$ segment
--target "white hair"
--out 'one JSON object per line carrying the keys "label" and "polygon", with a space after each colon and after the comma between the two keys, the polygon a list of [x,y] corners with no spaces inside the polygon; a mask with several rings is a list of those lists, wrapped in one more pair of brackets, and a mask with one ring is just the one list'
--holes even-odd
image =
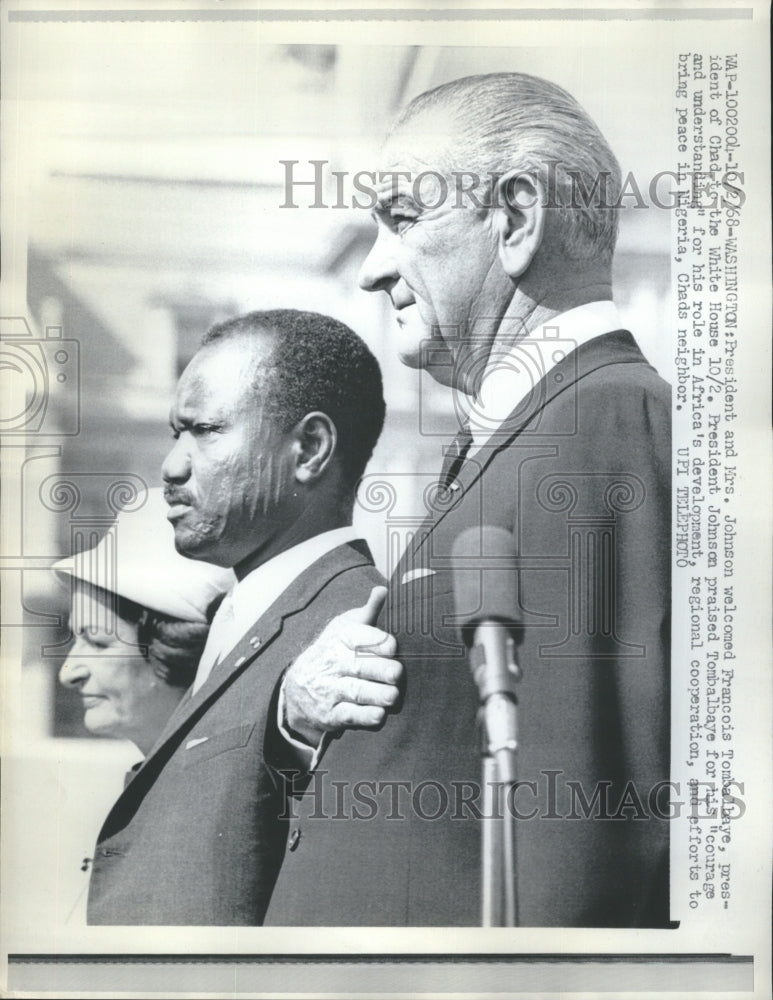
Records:
{"label": "white hair", "polygon": [[550,193],[547,204],[556,210],[559,249],[577,259],[611,261],[617,236],[621,175],[619,164],[596,124],[570,94],[547,80],[520,73],[497,73],[460,78],[419,95],[403,110],[392,130],[392,135],[419,115],[436,110],[451,112],[456,128],[448,155],[447,172],[500,176],[514,169],[535,174]]}

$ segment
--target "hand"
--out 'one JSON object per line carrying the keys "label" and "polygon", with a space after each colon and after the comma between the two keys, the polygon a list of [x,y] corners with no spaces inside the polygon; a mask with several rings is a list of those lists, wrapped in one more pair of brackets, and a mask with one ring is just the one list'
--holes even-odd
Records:
{"label": "hand", "polygon": [[402,673],[402,665],[393,659],[397,646],[395,637],[373,626],[386,598],[386,587],[373,587],[366,605],[341,614],[331,621],[311,646],[301,654],[289,668],[283,682],[285,721],[290,730],[298,734],[312,746],[316,746],[324,733],[349,728],[364,728],[379,726],[385,718],[387,709],[395,704],[399,698],[398,681]]}

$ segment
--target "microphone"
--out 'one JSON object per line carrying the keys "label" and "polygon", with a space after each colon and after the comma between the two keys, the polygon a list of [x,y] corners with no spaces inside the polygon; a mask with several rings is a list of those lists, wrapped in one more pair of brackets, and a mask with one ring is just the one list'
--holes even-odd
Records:
{"label": "microphone", "polygon": [[520,626],[516,613],[518,607],[515,539],[510,532],[495,526],[475,526],[465,530],[456,539],[452,547],[454,592],[456,619],[460,637],[469,650],[470,667],[479,692],[485,727],[485,736],[489,752],[497,761],[500,779],[508,785],[516,781],[517,717],[517,701],[515,685],[521,674],[516,662],[513,633]]}

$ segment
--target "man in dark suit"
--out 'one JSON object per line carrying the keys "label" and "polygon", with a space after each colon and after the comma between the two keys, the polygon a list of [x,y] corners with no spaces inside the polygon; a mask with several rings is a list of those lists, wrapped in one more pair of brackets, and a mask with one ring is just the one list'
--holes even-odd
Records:
{"label": "man in dark suit", "polygon": [[[98,839],[90,885],[88,919],[92,924],[261,924],[285,847],[287,823],[283,791],[263,762],[267,719],[278,711],[273,695],[279,675],[334,616],[358,607],[382,580],[363,541],[357,539],[351,527],[354,490],[379,435],[385,414],[379,365],[362,341],[342,323],[317,314],[280,310],[247,315],[212,328],[181,378],[170,417],[175,443],[164,463],[165,494],[179,552],[234,569],[238,581],[217,612],[194,684],[107,817]],[[373,608],[353,612],[361,642],[381,636],[364,623]],[[390,655],[395,647],[388,641],[381,651]],[[395,674],[397,667],[385,660],[381,665]]]}
{"label": "man in dark suit", "polygon": [[363,288],[388,294],[397,313],[399,354],[407,365],[424,369],[467,401],[468,421],[448,453],[436,510],[417,533],[393,573],[381,625],[396,636],[405,673],[400,706],[389,715],[353,688],[359,668],[344,626],[337,623],[289,669],[283,683],[285,728],[316,746],[323,733],[347,731],[331,744],[296,811],[305,838],[283,867],[267,919],[272,923],[474,925],[480,922],[480,737],[476,721],[479,697],[453,623],[453,604],[452,543],[470,526],[494,525],[512,533],[517,556],[517,658],[520,665],[518,783],[507,807],[515,817],[516,883],[521,926],[665,926],[668,922],[669,638],[670,606],[670,393],[615,314],[610,280],[621,182],[618,164],[598,128],[570,95],[548,82],[516,73],[457,80],[418,97],[399,118],[384,149],[385,180],[374,215],[379,234],[360,274]]}

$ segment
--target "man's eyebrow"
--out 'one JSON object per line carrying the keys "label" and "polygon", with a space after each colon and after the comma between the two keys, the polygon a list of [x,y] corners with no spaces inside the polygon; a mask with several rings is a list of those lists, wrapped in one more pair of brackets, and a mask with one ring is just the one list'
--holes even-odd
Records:
{"label": "man's eyebrow", "polygon": [[169,425],[172,429],[176,429],[179,427],[186,427],[191,425],[191,419],[178,412],[171,412],[169,418]]}
{"label": "man's eyebrow", "polygon": [[376,188],[376,203],[375,210],[380,211],[388,211],[391,206],[399,197],[399,192],[396,191],[393,185],[385,185],[383,183]]}
{"label": "man's eyebrow", "polygon": [[388,211],[395,199],[394,195],[390,193],[377,193],[377,200],[373,210],[375,212],[384,212]]}
{"label": "man's eyebrow", "polygon": [[404,206],[411,209],[417,209],[417,205],[412,196],[408,193],[404,191],[396,191],[391,187],[381,192],[377,192],[377,202],[374,211],[384,213],[389,211],[393,206],[398,205]]}

